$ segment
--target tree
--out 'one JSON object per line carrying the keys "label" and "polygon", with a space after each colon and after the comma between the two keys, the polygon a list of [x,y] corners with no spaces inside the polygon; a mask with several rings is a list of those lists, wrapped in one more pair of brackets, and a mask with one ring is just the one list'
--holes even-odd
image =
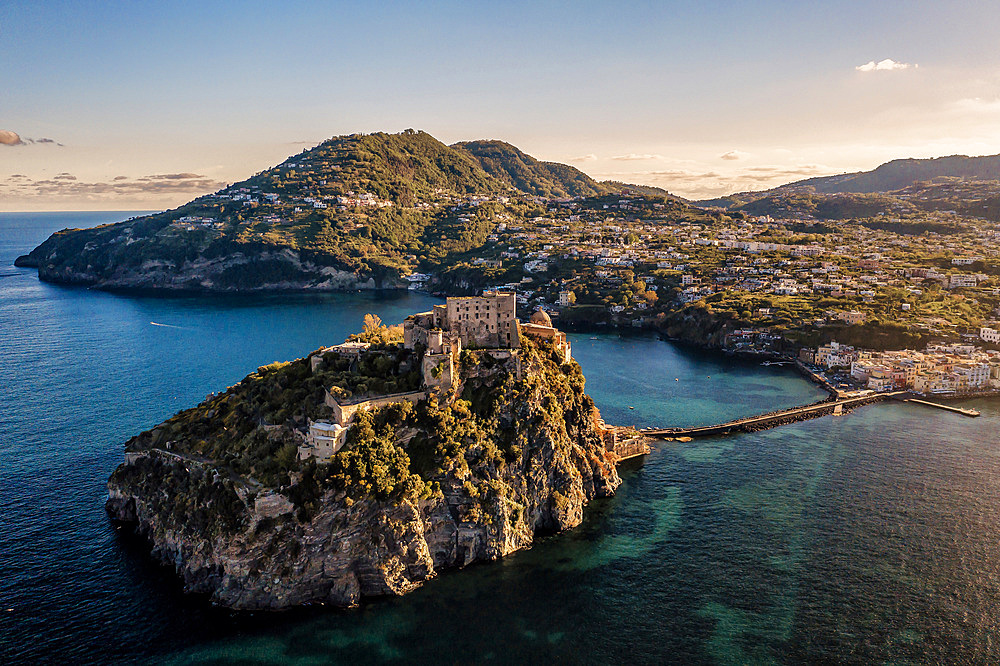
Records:
{"label": "tree", "polygon": [[366,337],[377,335],[382,325],[382,321],[379,316],[371,313],[367,313],[364,318],[363,329]]}

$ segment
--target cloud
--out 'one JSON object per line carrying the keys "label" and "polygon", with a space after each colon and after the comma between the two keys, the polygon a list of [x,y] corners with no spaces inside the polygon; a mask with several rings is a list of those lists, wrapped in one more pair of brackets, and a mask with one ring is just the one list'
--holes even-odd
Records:
{"label": "cloud", "polygon": [[0,145],[14,146],[17,145],[24,145],[24,142],[18,134],[10,130],[0,130]]}
{"label": "cloud", "polygon": [[191,197],[217,190],[226,184],[195,173],[155,174],[135,178],[116,176],[110,181],[89,182],[81,181],[74,175],[64,172],[47,179],[31,180],[22,175],[8,177],[7,182],[0,182],[0,197],[5,193],[26,197],[72,198],[97,201],[156,197],[162,195]]}
{"label": "cloud", "polygon": [[768,173],[790,175],[809,175],[829,171],[817,165],[801,165],[794,167],[779,167],[775,166],[749,167],[743,170],[746,172],[751,172]]}
{"label": "cloud", "polygon": [[593,153],[584,155],[570,158],[569,157],[569,161],[574,162],[581,162],[594,161],[598,159],[597,155]]}
{"label": "cloud", "polygon": [[653,170],[620,171],[597,174],[597,178],[652,185],[662,187],[671,192],[690,199],[706,199],[739,192],[766,189],[810,177],[835,173],[833,169],[818,164],[795,164],[747,167],[720,171],[701,169],[695,163],[670,169]]}
{"label": "cloud", "polygon": [[748,153],[736,150],[731,150],[721,155],[720,159],[731,161],[738,160],[742,159],[748,156]]}
{"label": "cloud", "polygon": [[663,155],[655,154],[640,154],[630,153],[625,155],[613,156],[611,160],[626,161],[653,160],[664,159]]}
{"label": "cloud", "polygon": [[908,63],[903,63],[895,61],[891,59],[885,59],[878,62],[872,61],[855,67],[855,70],[862,72],[885,71],[895,71],[918,67],[918,65],[912,65]]}
{"label": "cloud", "polygon": [[171,180],[187,180],[204,178],[204,176],[192,173],[176,173],[172,174],[159,174],[141,177],[137,180],[144,181]]}
{"label": "cloud", "polygon": [[971,114],[984,115],[992,115],[1000,113],[1000,98],[989,100],[978,98],[965,98],[957,100],[949,105],[950,109],[967,115]]}
{"label": "cloud", "polygon": [[32,144],[50,144],[61,146],[63,145],[50,138],[44,138],[34,139],[20,136],[18,133],[11,130],[0,130],[0,145],[13,146],[20,146]]}

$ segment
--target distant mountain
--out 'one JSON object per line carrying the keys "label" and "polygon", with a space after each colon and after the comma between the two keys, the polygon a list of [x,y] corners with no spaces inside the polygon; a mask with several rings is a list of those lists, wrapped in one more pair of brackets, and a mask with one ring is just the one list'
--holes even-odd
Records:
{"label": "distant mountain", "polygon": [[714,199],[692,202],[701,208],[719,208],[751,215],[769,215],[773,217],[827,220],[861,219],[882,216],[909,218],[912,228],[939,230],[942,224],[919,219],[930,213],[951,211],[966,217],[1000,221],[1000,155],[978,157],[954,156],[929,159],[899,159],[884,164],[871,171],[812,178],[793,182],[763,191],[738,193]]}
{"label": "distant mountain", "polygon": [[452,148],[476,161],[486,172],[508,185],[524,193],[551,198],[561,198],[597,196],[618,191],[615,187],[600,183],[573,167],[559,163],[539,161],[510,144],[499,140],[479,140],[452,144]]}
{"label": "distant mountain", "polygon": [[806,192],[821,194],[854,194],[891,193],[916,186],[927,187],[934,181],[951,185],[955,180],[976,181],[1000,181],[1000,155],[974,157],[955,155],[946,157],[926,159],[898,159],[883,164],[871,171],[859,172],[811,178],[789,183],[766,190],[736,193],[722,197],[692,202],[696,206],[735,209],[755,201],[766,198]]}
{"label": "distant mountain", "polygon": [[599,183],[617,193],[627,192],[633,194],[656,197],[664,197],[678,202],[690,203],[686,199],[669,193],[667,190],[655,186],[631,184],[620,181],[607,180]]}
{"label": "distant mountain", "polygon": [[929,159],[897,159],[884,164],[871,171],[812,178],[787,184],[776,189],[802,189],[811,188],[818,193],[861,193],[890,192],[908,187],[920,181],[928,181],[943,177],[954,177],[975,180],[1000,180],[1000,155],[974,157],[955,155]]}
{"label": "distant mountain", "polygon": [[815,220],[822,221],[851,220],[876,228],[885,228],[899,233],[950,232],[959,228],[956,216],[970,221],[983,220],[1000,223],[1000,180],[973,180],[956,177],[939,177],[931,181],[924,181],[887,193],[817,193],[811,188],[784,187],[764,192],[744,193],[714,200],[698,202],[698,206],[705,208],[725,208],[730,214],[741,213],[754,216],[769,216],[780,219]]}

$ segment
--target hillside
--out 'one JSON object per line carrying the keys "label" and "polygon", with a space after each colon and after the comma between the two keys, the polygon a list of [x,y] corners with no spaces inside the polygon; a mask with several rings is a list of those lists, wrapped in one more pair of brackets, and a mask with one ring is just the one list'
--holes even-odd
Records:
{"label": "hillside", "polygon": [[[699,207],[716,207],[735,210],[763,199],[779,201],[784,197],[806,193],[820,195],[844,194],[850,195],[891,194],[903,199],[927,197],[923,200],[941,201],[950,200],[960,207],[964,203],[996,198],[1000,190],[1000,155],[978,157],[952,156],[929,159],[899,159],[883,164],[871,171],[810,178],[793,182],[763,191],[736,193],[722,197],[694,202]],[[931,209],[942,209],[932,203]],[[853,200],[863,201],[863,195]],[[973,214],[966,210],[959,210],[964,213]]]}
{"label": "hillside", "polygon": [[818,193],[860,193],[889,192],[908,187],[919,181],[928,181],[944,177],[950,177],[974,180],[1000,180],[1000,155],[973,157],[956,155],[930,159],[899,159],[883,164],[871,171],[805,179],[785,185],[778,189],[811,189]]}
{"label": "hillside", "polygon": [[1000,221],[1000,180],[967,180],[955,177],[941,177],[933,181],[921,181],[893,192],[823,194],[807,189],[780,188],[754,195],[743,194],[701,203],[754,216],[769,216],[773,218],[829,221],[844,220],[862,221],[877,218],[883,227],[889,219],[897,226],[911,228],[919,233],[925,231],[946,231],[975,220]]}
{"label": "hillside", "polygon": [[466,154],[492,176],[524,193],[550,198],[587,197],[612,193],[615,189],[596,181],[577,169],[563,164],[539,161],[506,142],[494,140],[482,140],[456,143],[452,147],[461,153]]}
{"label": "hillside", "polygon": [[993,221],[1000,220],[1000,155],[972,157],[958,155],[931,159],[899,159],[883,164],[871,171],[812,178],[786,184],[764,191],[736,193],[722,197],[694,202],[699,207],[742,211],[748,214],[835,220],[878,215],[940,211],[953,211],[964,216],[979,217]]}
{"label": "hillside", "polygon": [[450,147],[424,132],[408,130],[398,134],[358,134],[332,138],[250,178],[166,212],[91,229],[58,231],[28,255],[18,258],[17,265],[38,268],[41,280],[110,289],[133,288],[210,291],[367,289],[404,286],[401,277],[416,271],[435,271],[454,264],[487,244],[490,235],[500,224],[534,219],[546,213],[546,200],[601,196],[620,192],[621,188],[598,183],[573,167],[540,161],[500,141],[473,141]]}

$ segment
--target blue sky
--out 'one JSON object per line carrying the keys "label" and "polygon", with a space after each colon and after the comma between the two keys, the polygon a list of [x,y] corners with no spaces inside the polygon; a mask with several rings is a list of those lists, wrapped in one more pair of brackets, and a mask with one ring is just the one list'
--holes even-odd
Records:
{"label": "blue sky", "polygon": [[1000,153],[1000,5],[987,2],[667,2],[651,3],[459,2],[411,3],[25,2],[6,0],[0,11],[0,209],[155,208],[178,204],[221,183],[239,180],[329,136],[360,131],[424,129],[446,142],[478,138],[504,138],[539,158],[570,163],[597,177],[652,183],[692,198],[765,187],[805,176],[869,168],[894,157]]}

